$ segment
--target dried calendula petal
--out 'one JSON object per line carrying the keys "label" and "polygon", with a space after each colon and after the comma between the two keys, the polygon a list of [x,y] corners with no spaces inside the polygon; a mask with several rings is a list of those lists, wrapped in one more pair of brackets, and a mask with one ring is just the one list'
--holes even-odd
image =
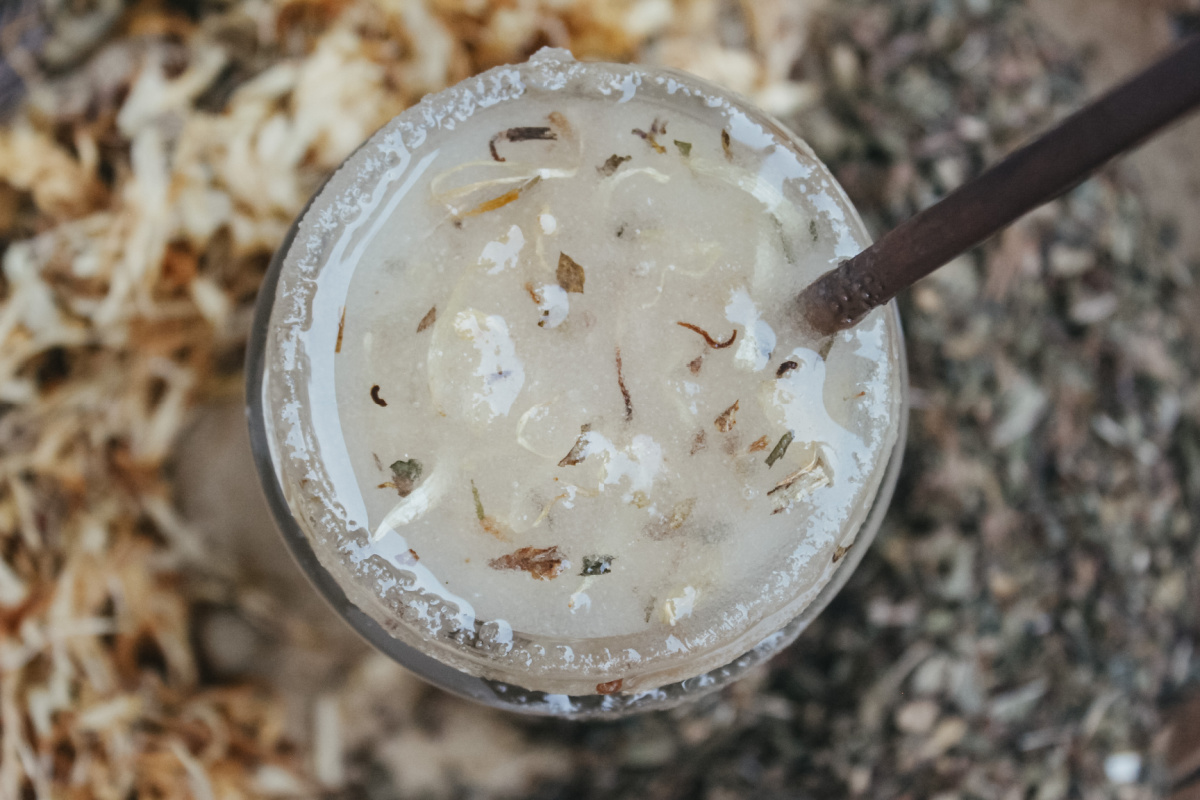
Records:
{"label": "dried calendula petal", "polygon": [[518,570],[525,571],[537,580],[550,580],[556,577],[569,566],[569,561],[556,545],[547,548],[523,547],[509,554],[488,561],[489,566],[498,570]]}

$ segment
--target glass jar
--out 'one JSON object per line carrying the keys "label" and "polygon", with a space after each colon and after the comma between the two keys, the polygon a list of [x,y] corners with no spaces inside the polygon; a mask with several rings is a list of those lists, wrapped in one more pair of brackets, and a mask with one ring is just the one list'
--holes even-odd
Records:
{"label": "glass jar", "polygon": [[248,354],[248,412],[255,459],[273,513],[296,560],[332,606],[373,645],[436,686],[497,708],[566,717],[613,716],[674,705],[722,687],[793,641],[847,581],[879,527],[899,473],[907,416],[907,378],[899,320],[893,304],[829,341],[807,338],[788,303],[803,286],[870,241],[851,203],[810,149],[774,119],[712,84],[666,69],[575,62],[565,51],[543,50],[524,65],[497,68],[427,98],[389,123],[348,158],[293,223],[263,282]]}

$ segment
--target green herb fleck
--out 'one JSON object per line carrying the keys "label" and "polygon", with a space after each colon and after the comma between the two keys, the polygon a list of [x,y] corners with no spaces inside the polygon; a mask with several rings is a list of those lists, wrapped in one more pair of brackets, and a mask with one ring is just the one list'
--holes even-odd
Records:
{"label": "green herb fleck", "polygon": [[483,522],[486,518],[486,514],[483,505],[481,501],[479,492],[473,480],[471,482],[471,486],[477,518]]}
{"label": "green herb fleck", "polygon": [[818,241],[818,230],[816,220],[810,220],[808,228],[811,238],[814,243]]}
{"label": "green herb fleck", "polygon": [[793,439],[793,433],[788,430],[780,439],[765,461],[770,469],[776,462],[784,456]]}
{"label": "green herb fleck", "polygon": [[693,145],[691,143],[678,140],[674,140],[674,144],[681,154],[682,156],[687,157],[689,156]]}
{"label": "green herb fleck", "polygon": [[583,568],[580,574],[582,576],[596,576],[606,574],[612,571],[611,564],[615,557],[610,555],[583,556]]}

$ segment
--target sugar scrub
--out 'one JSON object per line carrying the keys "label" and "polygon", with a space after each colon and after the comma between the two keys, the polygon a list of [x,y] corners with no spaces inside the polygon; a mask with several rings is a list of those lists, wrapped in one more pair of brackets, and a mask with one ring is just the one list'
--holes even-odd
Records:
{"label": "sugar scrub", "polygon": [[901,424],[903,384],[898,326],[892,313],[878,310],[854,329],[820,342],[801,330],[792,300],[811,280],[868,244],[861,224],[836,183],[805,145],[759,113],[695,78],[631,66],[577,63],[562,51],[547,51],[520,67],[499,68],[423,101],[368,140],[313,201],[281,266],[265,345],[263,407],[275,474],[297,524],[350,601],[399,641],[461,672],[537,691],[573,696],[645,693],[729,663],[798,616],[838,570],[876,497]]}

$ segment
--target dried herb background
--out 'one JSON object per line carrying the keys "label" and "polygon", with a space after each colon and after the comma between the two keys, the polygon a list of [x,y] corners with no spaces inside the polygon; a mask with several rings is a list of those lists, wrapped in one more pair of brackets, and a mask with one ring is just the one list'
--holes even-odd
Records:
{"label": "dried herb background", "polygon": [[732,689],[686,710],[613,724],[567,725],[486,712],[428,688],[359,643],[319,604],[291,564],[232,558],[243,539],[275,537],[265,522],[218,547],[182,513],[186,498],[221,475],[174,457],[191,409],[238,398],[250,307],[269,256],[313,189],[375,128],[423,95],[495,64],[519,61],[544,43],[571,47],[580,58],[645,59],[693,71],[749,96],[790,123],[834,169],[876,235],[938,197],[1082,100],[1085,76],[1109,81],[1139,64],[1200,16],[1196,2],[941,0],[528,2],[271,0],[253,5],[214,0],[123,3],[48,4],[46,26],[6,20],[0,94],[9,99],[16,69],[32,87],[0,132],[0,797],[263,797],[998,798],[1152,798],[1168,792],[1165,757],[1191,764],[1200,745],[1169,720],[1196,707],[1200,594],[1200,300],[1195,196],[1162,194],[1193,176],[1194,146],[1138,183],[1124,166],[1109,170],[915,288],[903,300],[913,386],[912,424],[904,474],[884,531],[847,587],[793,648]]}

